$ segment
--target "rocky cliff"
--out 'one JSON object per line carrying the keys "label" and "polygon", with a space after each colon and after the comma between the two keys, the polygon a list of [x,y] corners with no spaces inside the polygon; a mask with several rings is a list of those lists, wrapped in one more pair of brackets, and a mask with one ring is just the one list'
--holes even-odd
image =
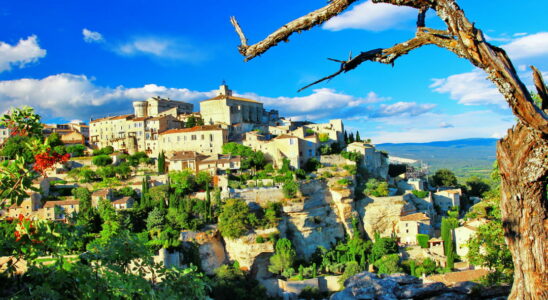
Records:
{"label": "rocky cliff", "polygon": [[362,218],[364,229],[370,238],[373,238],[376,231],[382,236],[389,236],[396,231],[400,216],[407,213],[416,211],[416,208],[410,199],[412,195],[407,194],[402,196],[384,197],[367,197],[358,201],[356,208],[359,214]]}

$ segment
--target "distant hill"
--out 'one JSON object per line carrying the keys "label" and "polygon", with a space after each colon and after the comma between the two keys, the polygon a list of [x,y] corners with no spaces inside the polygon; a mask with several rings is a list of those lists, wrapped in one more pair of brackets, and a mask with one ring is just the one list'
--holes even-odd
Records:
{"label": "distant hill", "polygon": [[489,138],[473,138],[448,141],[438,141],[426,143],[388,143],[375,145],[378,149],[386,151],[391,155],[404,158],[408,158],[418,160],[428,164],[432,172],[441,168],[447,168],[455,172],[458,176],[465,177],[473,175],[484,176],[488,176],[491,170],[493,161],[496,159],[496,147],[497,139]]}

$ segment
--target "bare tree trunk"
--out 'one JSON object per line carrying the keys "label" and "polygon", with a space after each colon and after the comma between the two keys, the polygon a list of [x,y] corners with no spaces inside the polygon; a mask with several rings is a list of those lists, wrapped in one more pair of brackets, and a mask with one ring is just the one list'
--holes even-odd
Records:
{"label": "bare tree trunk", "polygon": [[548,243],[547,197],[548,153],[548,143],[546,135],[533,130],[519,122],[517,126],[508,132],[508,136],[499,141],[497,154],[502,180],[502,192],[501,207],[506,240],[513,257],[514,267],[514,282],[509,299],[548,299]]}

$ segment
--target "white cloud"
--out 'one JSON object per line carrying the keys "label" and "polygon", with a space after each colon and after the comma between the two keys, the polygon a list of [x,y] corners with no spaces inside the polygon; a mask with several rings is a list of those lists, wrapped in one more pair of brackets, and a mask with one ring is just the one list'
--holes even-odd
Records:
{"label": "white cloud", "polygon": [[104,39],[101,33],[89,30],[89,29],[84,28],[82,31],[84,41],[88,43],[104,42]]}
{"label": "white cloud", "polygon": [[437,105],[433,104],[418,104],[415,102],[398,102],[393,104],[388,105],[384,104],[380,105],[379,109],[374,112],[371,116],[373,118],[379,118],[397,116],[417,116],[423,114],[432,110]]}
{"label": "white cloud", "polygon": [[202,61],[207,58],[205,53],[188,42],[179,39],[162,37],[139,37],[110,47],[114,52],[124,56],[137,56],[142,55],[154,58],[177,60],[192,62]]}
{"label": "white cloud", "polygon": [[507,44],[500,46],[506,50],[509,56],[513,59],[520,59],[544,56],[548,55],[548,32],[541,32],[536,34],[526,35],[518,38],[514,40]]}
{"label": "white cloud", "polygon": [[446,78],[438,79],[433,79],[434,83],[429,86],[436,92],[441,93],[449,93],[451,98],[451,99],[459,101],[457,102],[464,105],[495,105],[501,108],[507,108],[507,105],[503,97],[493,83],[486,78],[486,75],[482,70],[476,69],[471,72],[453,75]]}
{"label": "white cloud", "polygon": [[19,67],[21,68],[30,63],[36,62],[39,59],[45,57],[46,53],[45,49],[40,48],[36,36],[32,35],[25,39],[20,39],[16,45],[11,45],[7,43],[0,41],[0,72],[12,70],[12,67]]}
{"label": "white cloud", "polygon": [[47,117],[61,117],[68,120],[76,118],[86,120],[92,117],[97,117],[124,112],[131,112],[132,108],[130,101],[135,100],[141,100],[158,95],[164,97],[191,102],[208,98],[213,96],[214,92],[198,92],[187,89],[169,88],[152,84],[145,85],[137,88],[127,88],[120,86],[113,88],[96,86],[91,79],[84,75],[64,74],[57,74],[41,79],[23,79],[4,81],[0,81],[0,112],[14,106],[28,105],[36,108],[38,112]]}
{"label": "white cloud", "polygon": [[323,25],[324,30],[337,31],[345,29],[362,29],[374,31],[380,31],[397,28],[403,28],[413,24],[417,16],[417,10],[412,8],[381,3],[374,3],[371,0],[354,6],[351,10],[344,13],[331,19]]}

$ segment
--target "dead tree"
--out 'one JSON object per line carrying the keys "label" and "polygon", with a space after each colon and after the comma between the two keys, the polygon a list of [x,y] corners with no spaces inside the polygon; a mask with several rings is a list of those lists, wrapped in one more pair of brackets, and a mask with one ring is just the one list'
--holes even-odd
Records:
{"label": "dead tree", "polygon": [[[449,50],[458,56],[467,59],[475,66],[484,70],[505,98],[518,120],[516,126],[509,130],[507,136],[498,142],[497,153],[502,181],[502,191],[501,208],[506,240],[512,253],[515,270],[511,299],[548,299],[548,246],[547,191],[548,159],[548,94],[540,73],[533,67],[535,83],[542,102],[541,110],[536,107],[528,90],[519,78],[513,65],[504,50],[488,43],[481,30],[477,29],[466,17],[462,9],[457,5],[456,0],[372,0],[373,2],[412,7],[418,10],[417,30],[414,38],[389,48],[369,50],[347,60],[332,60],[341,64],[338,71],[303,88],[316,84],[352,70],[366,61],[393,64],[400,57],[422,46],[433,45]],[[325,6],[286,24],[256,44],[248,45],[243,31],[234,17],[230,19],[241,40],[239,51],[248,61],[262,54],[279,43],[286,40],[294,33],[310,29],[321,24],[344,11],[356,0],[332,0]],[[426,27],[424,15],[430,9],[434,10],[447,27],[441,30]]]}

